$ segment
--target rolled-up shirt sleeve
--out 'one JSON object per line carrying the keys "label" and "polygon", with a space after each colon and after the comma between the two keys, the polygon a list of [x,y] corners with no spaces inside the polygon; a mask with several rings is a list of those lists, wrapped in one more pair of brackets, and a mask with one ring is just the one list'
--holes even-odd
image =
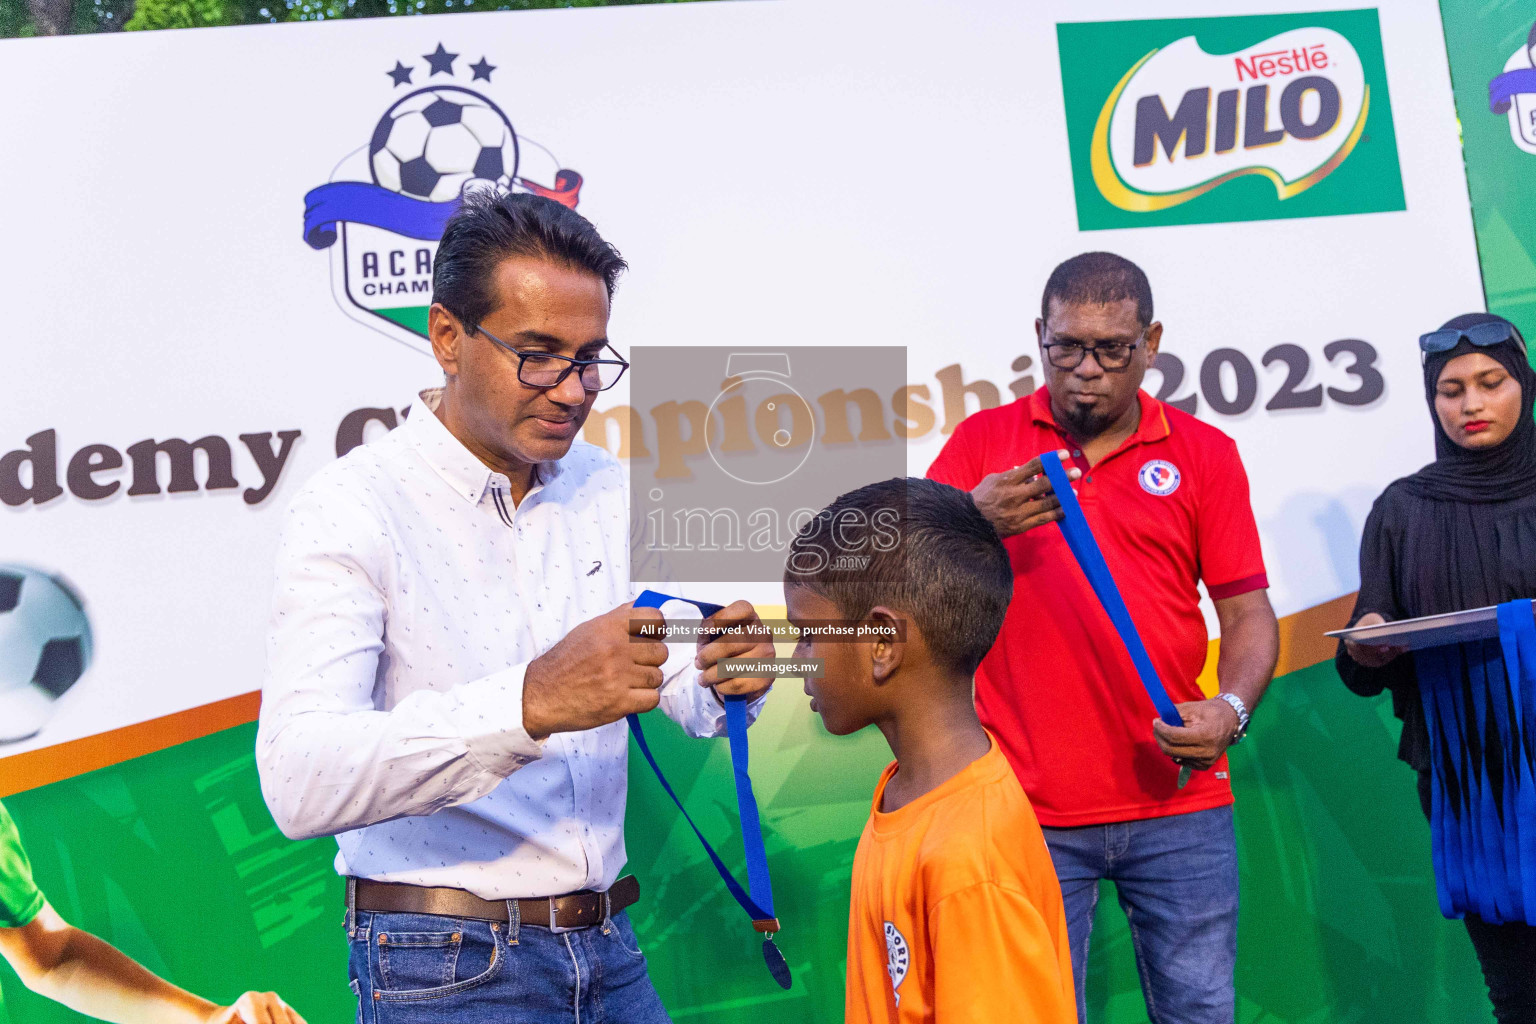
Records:
{"label": "rolled-up shirt sleeve", "polygon": [[541,756],[543,743],[529,737],[522,724],[523,663],[441,690],[417,690],[383,711],[376,696],[388,612],[382,581],[393,559],[382,520],[351,494],[317,485],[300,495],[288,512],[278,555],[256,755],[264,798],[280,829],[292,839],[332,835],[403,816],[422,815],[483,797],[514,771]]}

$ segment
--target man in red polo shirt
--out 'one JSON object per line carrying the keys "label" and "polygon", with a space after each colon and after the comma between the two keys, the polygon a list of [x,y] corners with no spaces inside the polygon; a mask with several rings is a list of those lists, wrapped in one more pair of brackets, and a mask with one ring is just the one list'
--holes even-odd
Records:
{"label": "man in red polo shirt", "polygon": [[[1279,640],[1244,469],[1231,438],[1139,390],[1161,340],[1147,277],[1136,264],[1110,253],[1086,253],[1059,265],[1046,283],[1037,329],[1046,384],[1030,396],[963,420],[929,471],[929,477],[967,490],[1004,540],[1015,570],[1015,596],[997,641],[976,675],[976,699],[982,721],[998,738],[1039,816],[1063,890],[1081,1020],[1086,958],[1100,879],[1112,879],[1129,919],[1149,1015],[1154,1024],[1233,1024],[1238,871],[1225,749],[1240,738],[1275,669]],[[1057,528],[1045,525],[1062,516],[1037,457],[1052,449],[1071,462],[1077,496],[1161,679],[1186,723],[1179,729],[1160,721],[1113,626]],[[1204,581],[1222,627],[1217,697],[1207,700],[1196,682],[1206,657],[1208,640],[1197,585]],[[1196,770],[1186,787],[1176,785],[1184,765]]]}

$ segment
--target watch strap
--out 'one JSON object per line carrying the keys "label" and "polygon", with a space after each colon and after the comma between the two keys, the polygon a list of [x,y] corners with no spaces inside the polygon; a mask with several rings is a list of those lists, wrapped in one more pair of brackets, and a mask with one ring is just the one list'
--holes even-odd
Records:
{"label": "watch strap", "polygon": [[1235,744],[1245,738],[1250,720],[1250,714],[1244,701],[1235,694],[1224,692],[1217,694],[1217,698],[1222,700],[1229,704],[1238,715],[1239,723],[1238,727],[1231,742]]}

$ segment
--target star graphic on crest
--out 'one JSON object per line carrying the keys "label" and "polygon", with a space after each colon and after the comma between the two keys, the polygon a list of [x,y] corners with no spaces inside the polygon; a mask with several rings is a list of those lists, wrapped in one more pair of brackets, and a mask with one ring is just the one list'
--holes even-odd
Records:
{"label": "star graphic on crest", "polygon": [[498,67],[489,64],[486,58],[482,57],[481,61],[470,66],[473,72],[473,81],[483,80],[489,82],[491,81],[491,73]]}
{"label": "star graphic on crest", "polygon": [[386,72],[387,75],[392,78],[395,86],[397,87],[404,84],[411,84],[412,69],[405,66],[397,60],[395,68]]}
{"label": "star graphic on crest", "polygon": [[446,51],[440,42],[434,52],[423,56],[429,63],[431,69],[429,77],[441,73],[453,74],[453,63],[460,54]]}

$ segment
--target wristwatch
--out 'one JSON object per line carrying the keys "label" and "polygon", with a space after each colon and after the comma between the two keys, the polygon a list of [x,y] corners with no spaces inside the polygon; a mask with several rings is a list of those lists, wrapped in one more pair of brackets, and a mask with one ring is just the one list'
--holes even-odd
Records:
{"label": "wristwatch", "polygon": [[1245,738],[1250,719],[1249,711],[1241,698],[1231,693],[1223,692],[1217,694],[1217,698],[1222,700],[1229,704],[1238,715],[1239,724],[1229,745],[1234,745]]}

